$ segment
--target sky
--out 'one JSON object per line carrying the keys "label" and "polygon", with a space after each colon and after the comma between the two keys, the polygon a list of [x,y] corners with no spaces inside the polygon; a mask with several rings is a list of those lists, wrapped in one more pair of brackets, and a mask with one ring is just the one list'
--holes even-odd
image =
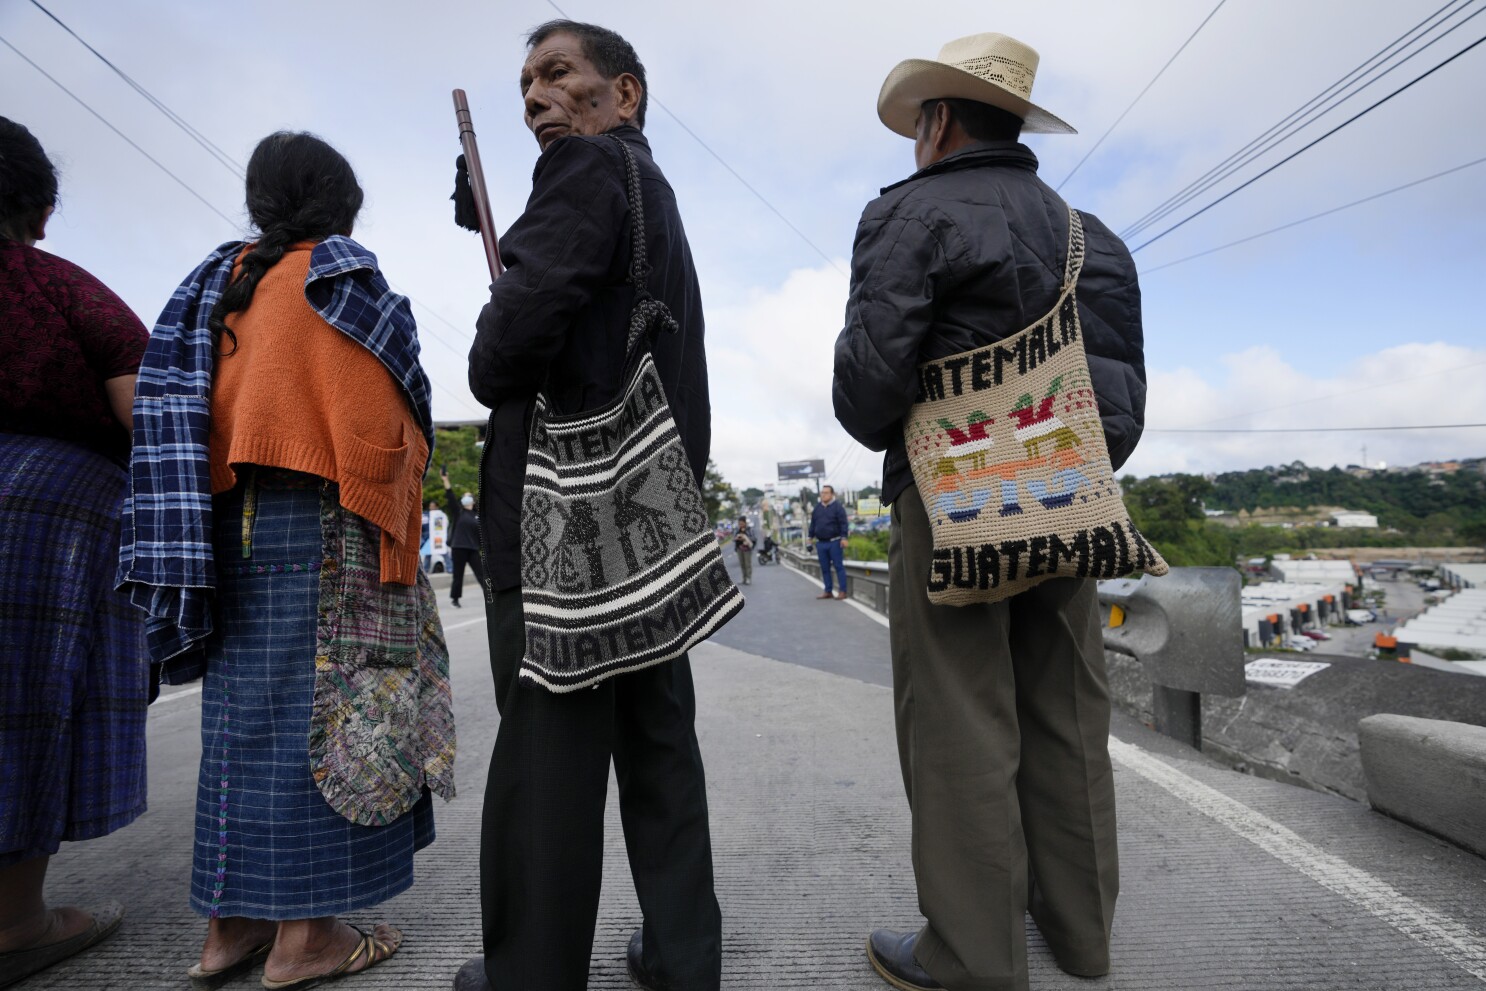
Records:
{"label": "sky", "polygon": [[[908,6],[869,0],[755,0],[747,5],[651,0],[558,0],[566,15],[615,28],[632,42],[646,65],[652,98],[646,134],[678,197],[702,283],[713,410],[713,459],[738,488],[774,482],[777,461],[825,458],[829,482],[855,488],[881,479],[881,457],[852,442],[833,420],[830,397],[833,345],[843,323],[853,230],[866,202],[913,171],[912,144],[881,126],[874,107],[884,76],[902,58],[932,58],[947,40],[989,30],[1013,35],[1041,52],[1033,98],[1081,133],[1027,137],[1047,182],[1120,233],[1437,11],[1459,28],[1156,225],[1127,239],[1141,272],[1148,392],[1146,436],[1121,473],[1214,472],[1282,464],[1395,464],[1486,455],[1486,429],[1378,430],[1382,427],[1486,423],[1486,345],[1478,286],[1486,275],[1486,163],[1190,261],[1190,257],[1486,157],[1486,43],[1472,50],[1154,244],[1144,242],[1486,34],[1485,0],[1226,0],[1163,73],[1162,69],[1215,7],[1216,0],[995,4],[955,0]],[[349,157],[368,195],[356,232],[396,288],[413,298],[438,420],[484,419],[466,384],[466,355],[489,285],[478,237],[454,227],[448,198],[458,146],[449,90],[468,90],[499,228],[521,213],[538,148],[523,124],[518,85],[525,31],[559,13],[549,0],[413,4],[383,0],[260,0],[251,5],[161,0],[41,0],[55,15],[240,164],[262,136],[282,128],[317,132]],[[0,45],[0,112],[33,130],[61,170],[61,206],[41,246],[97,274],[151,326],[177,283],[218,243],[248,234],[241,181],[27,0],[0,0],[0,34],[229,218],[224,220],[11,50]],[[1193,430],[1290,430],[1325,427],[1345,432],[1181,433]]]}

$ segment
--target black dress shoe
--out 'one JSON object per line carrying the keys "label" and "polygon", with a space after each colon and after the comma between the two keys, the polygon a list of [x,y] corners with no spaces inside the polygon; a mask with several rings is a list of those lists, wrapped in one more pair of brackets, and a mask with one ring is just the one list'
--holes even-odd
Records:
{"label": "black dress shoe", "polygon": [[483,956],[475,956],[466,961],[455,976],[453,987],[454,991],[491,991],[486,975]]}
{"label": "black dress shoe", "polygon": [[458,608],[462,608],[460,601],[457,599],[451,599],[451,603],[453,607]]}
{"label": "black dress shoe", "polygon": [[628,943],[626,956],[629,975],[635,984],[646,991],[664,991],[663,986],[645,969],[642,958],[642,930],[636,930],[632,935]]}
{"label": "black dress shoe", "polygon": [[914,952],[919,933],[904,933],[883,929],[872,931],[867,943],[867,953],[870,963],[880,976],[891,985],[901,991],[935,991],[944,987],[932,979],[915,959]]}

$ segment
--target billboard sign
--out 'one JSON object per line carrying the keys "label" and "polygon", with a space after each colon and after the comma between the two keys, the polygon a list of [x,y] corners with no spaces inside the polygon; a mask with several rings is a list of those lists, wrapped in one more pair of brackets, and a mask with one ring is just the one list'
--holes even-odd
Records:
{"label": "billboard sign", "polygon": [[856,509],[857,515],[866,517],[870,516],[874,517],[882,515],[883,507],[880,498],[876,497],[860,497],[856,504]]}
{"label": "billboard sign", "polygon": [[789,481],[808,480],[825,477],[824,460],[820,459],[778,462],[778,480],[782,482]]}

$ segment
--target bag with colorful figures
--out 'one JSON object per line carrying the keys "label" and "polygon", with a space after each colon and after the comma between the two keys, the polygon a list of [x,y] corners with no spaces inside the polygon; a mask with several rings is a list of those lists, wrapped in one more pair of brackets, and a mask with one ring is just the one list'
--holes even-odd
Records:
{"label": "bag with colorful figures", "polygon": [[927,581],[928,598],[936,604],[957,605],[1001,600],[1053,577],[1114,578],[1138,571],[1163,576],[1169,566],[1131,523],[1112,470],[1083,345],[1075,291],[1084,256],[1083,226],[1079,212],[1070,209],[1069,246],[1061,295],[1050,312],[1023,331],[990,345],[919,365],[919,396],[904,422],[905,440],[913,474],[931,523],[934,549]]}

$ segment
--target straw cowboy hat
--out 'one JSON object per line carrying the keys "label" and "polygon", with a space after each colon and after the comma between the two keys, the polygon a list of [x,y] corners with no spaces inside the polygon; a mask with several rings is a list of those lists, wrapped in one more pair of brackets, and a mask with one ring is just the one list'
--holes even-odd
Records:
{"label": "straw cowboy hat", "polygon": [[879,118],[891,130],[910,139],[915,137],[915,125],[921,104],[929,99],[962,98],[989,104],[1012,113],[1024,120],[1023,131],[1033,133],[1077,133],[1073,127],[1029,100],[1040,56],[1034,49],[1004,34],[984,33],[953,40],[943,47],[936,60],[910,59],[900,62],[887,76],[878,99]]}

